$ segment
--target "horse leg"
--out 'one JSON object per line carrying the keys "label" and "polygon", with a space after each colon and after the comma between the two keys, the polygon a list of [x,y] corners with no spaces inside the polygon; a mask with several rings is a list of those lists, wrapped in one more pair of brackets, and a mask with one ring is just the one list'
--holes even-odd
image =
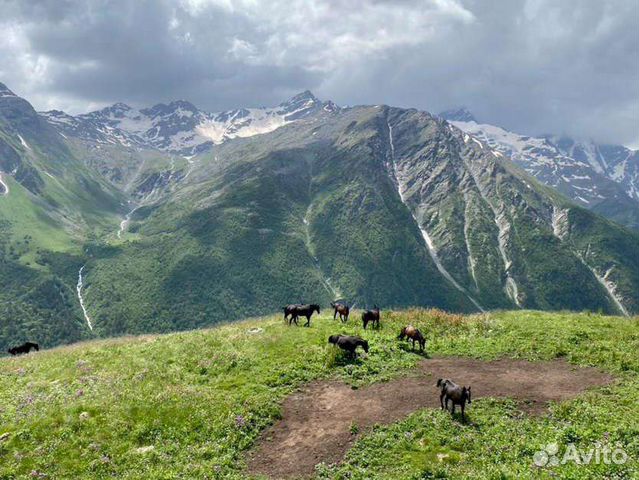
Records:
{"label": "horse leg", "polygon": [[334,311],[334,320],[336,319],[338,311],[336,308]]}
{"label": "horse leg", "polygon": [[443,391],[440,396],[440,400],[441,408],[442,409],[446,408],[444,406],[444,401],[443,401],[445,394]]}
{"label": "horse leg", "polygon": [[453,400],[452,405],[452,412],[451,412],[453,416],[455,413],[456,404]]}
{"label": "horse leg", "polygon": [[305,325],[306,327],[310,327],[310,320],[311,316],[309,314],[307,317],[307,321]]}
{"label": "horse leg", "polygon": [[462,421],[465,421],[465,402],[462,402],[460,408],[461,406]]}

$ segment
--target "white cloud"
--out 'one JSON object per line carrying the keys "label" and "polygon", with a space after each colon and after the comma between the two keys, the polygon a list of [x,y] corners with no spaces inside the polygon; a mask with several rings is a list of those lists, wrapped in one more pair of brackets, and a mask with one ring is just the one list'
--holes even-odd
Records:
{"label": "white cloud", "polygon": [[639,4],[634,0],[609,2],[574,0],[496,0],[488,2],[465,0],[110,0],[108,9],[102,0],[4,0],[0,22],[0,80],[41,108],[60,107],[75,112],[118,101],[142,105],[184,97],[209,110],[271,104],[308,87],[320,96],[345,104],[384,103],[436,111],[464,103],[483,120],[531,134],[553,132],[592,137],[605,142],[636,143],[639,120],[639,45],[636,27]]}

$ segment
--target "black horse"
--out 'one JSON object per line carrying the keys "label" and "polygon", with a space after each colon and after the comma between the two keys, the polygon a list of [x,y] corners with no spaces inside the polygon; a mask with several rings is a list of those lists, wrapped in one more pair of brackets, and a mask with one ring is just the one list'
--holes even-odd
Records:
{"label": "black horse", "polygon": [[[315,311],[320,315],[320,306],[317,304],[298,304],[296,305],[290,305],[286,308],[290,308],[289,314],[291,315],[289,319],[289,325],[291,325],[294,321],[297,326],[298,324],[298,317],[302,316],[308,318],[304,326],[310,327],[310,321],[311,317]],[[285,319],[288,312],[285,309]]]}
{"label": "black horse", "polygon": [[301,304],[289,304],[288,306],[282,307],[284,312],[284,322],[288,321],[288,317],[291,316],[292,318],[294,311],[299,307],[303,305]]}
{"label": "black horse", "polygon": [[35,351],[39,351],[39,345],[36,343],[30,342],[26,342],[19,346],[8,349],[8,353],[15,356],[15,355],[28,354],[33,348]]}
{"label": "black horse", "polygon": [[355,357],[356,353],[355,351],[358,346],[361,346],[364,351],[368,353],[369,347],[368,342],[360,337],[356,336],[338,335],[331,335],[328,339],[328,343],[330,343],[337,346],[341,349],[349,353],[350,356]]}
{"label": "black horse", "polygon": [[372,322],[374,327],[379,328],[380,326],[380,310],[376,304],[372,310],[367,310],[362,313],[362,317],[363,327],[366,330],[368,323]]}

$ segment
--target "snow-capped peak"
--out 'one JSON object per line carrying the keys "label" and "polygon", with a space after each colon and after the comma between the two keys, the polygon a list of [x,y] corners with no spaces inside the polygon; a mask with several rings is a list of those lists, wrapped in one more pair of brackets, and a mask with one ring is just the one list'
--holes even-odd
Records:
{"label": "snow-capped peak", "polygon": [[441,112],[439,116],[444,119],[450,121],[473,122],[477,122],[477,121],[473,114],[467,108],[462,106]]}
{"label": "snow-capped peak", "polygon": [[639,154],[621,146],[602,146],[590,141],[578,141],[564,137],[542,136],[538,137],[518,134],[494,125],[478,123],[474,120],[462,121],[450,120],[451,123],[469,135],[486,143],[493,151],[507,156],[540,181],[557,189],[579,203],[590,208],[612,197],[626,195],[639,201]]}
{"label": "snow-capped peak", "polygon": [[168,151],[185,155],[191,155],[232,138],[251,136],[270,132],[287,124],[321,111],[331,113],[339,108],[331,102],[321,102],[308,89],[275,107],[265,108],[244,108],[214,113],[209,113],[198,109],[188,101],[179,100],[139,110],[122,103],[118,103],[98,111],[72,117],[57,111],[46,112],[42,114],[46,119],[64,133],[104,143],[119,143],[127,146],[134,145]]}

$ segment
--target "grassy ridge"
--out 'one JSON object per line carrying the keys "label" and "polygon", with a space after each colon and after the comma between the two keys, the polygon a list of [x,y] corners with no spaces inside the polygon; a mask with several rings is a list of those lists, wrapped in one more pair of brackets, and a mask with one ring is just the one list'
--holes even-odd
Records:
{"label": "grassy ridge", "polygon": [[[596,439],[622,443],[630,457],[639,458],[639,357],[639,327],[636,320],[588,314],[524,312],[508,312],[469,317],[447,315],[438,311],[414,310],[384,314],[381,332],[362,331],[358,321],[343,327],[324,314],[309,329],[285,327],[280,317],[251,320],[209,330],[98,341],[45,351],[31,356],[0,361],[0,436],[0,479],[27,477],[35,471],[53,478],[245,478],[243,456],[264,427],[278,417],[280,400],[301,384],[312,379],[330,377],[360,385],[401,375],[421,359],[394,340],[400,325],[413,322],[428,332],[430,355],[459,354],[481,358],[515,357],[535,360],[562,357],[575,364],[598,366],[617,375],[620,382],[553,407],[550,416],[536,418],[518,415],[514,404],[506,399],[479,399],[470,409],[471,424],[462,427],[441,411],[423,410],[394,425],[378,428],[358,441],[341,466],[319,466],[319,478],[538,478],[556,474],[570,478],[611,475],[627,478],[639,474],[636,463],[598,467],[566,465],[539,471],[532,467],[532,454],[548,442],[571,442],[588,449]],[[327,335],[338,332],[361,333],[371,342],[369,356],[352,364],[341,361],[326,344]],[[253,327],[264,329],[252,335]]]}

